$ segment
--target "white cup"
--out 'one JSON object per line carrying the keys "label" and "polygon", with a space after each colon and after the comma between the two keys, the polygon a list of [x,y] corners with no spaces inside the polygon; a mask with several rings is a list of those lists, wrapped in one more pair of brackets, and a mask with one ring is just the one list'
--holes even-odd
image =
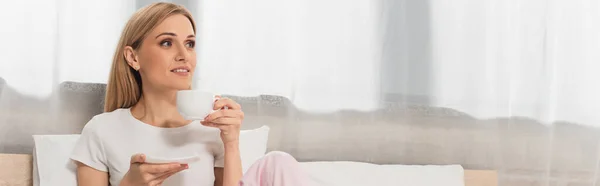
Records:
{"label": "white cup", "polygon": [[216,95],[212,93],[204,91],[196,90],[179,90],[177,94],[176,102],[178,111],[186,120],[202,120],[211,113],[215,111],[213,109],[214,107],[214,103],[216,99]]}

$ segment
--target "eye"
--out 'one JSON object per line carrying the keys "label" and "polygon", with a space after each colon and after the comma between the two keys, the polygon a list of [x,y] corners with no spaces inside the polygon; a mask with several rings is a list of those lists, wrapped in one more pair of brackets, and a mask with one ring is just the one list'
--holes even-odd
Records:
{"label": "eye", "polygon": [[185,46],[189,48],[194,48],[195,46],[195,42],[193,41],[188,41]]}
{"label": "eye", "polygon": [[163,41],[159,44],[163,47],[168,47],[172,46],[172,42],[169,40],[164,40],[166,41]]}

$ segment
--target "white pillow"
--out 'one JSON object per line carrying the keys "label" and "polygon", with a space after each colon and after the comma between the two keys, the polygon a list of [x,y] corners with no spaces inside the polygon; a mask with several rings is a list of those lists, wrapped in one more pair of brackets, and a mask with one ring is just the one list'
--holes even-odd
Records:
{"label": "white pillow", "polygon": [[239,141],[240,155],[242,163],[242,168],[244,174],[255,161],[263,157],[266,153],[267,148],[268,136],[270,129],[268,126],[262,126],[262,127],[250,130],[244,130],[240,131],[240,139]]}
{"label": "white pillow", "polygon": [[79,135],[74,134],[72,135],[33,135],[34,141],[33,166],[34,186],[46,186],[63,185],[67,186],[71,185],[76,186],[76,166],[69,158],[76,142],[79,138]]}
{"label": "white pillow", "polygon": [[[78,134],[70,135],[33,135],[34,141],[33,166],[33,180],[34,186],[52,186],[56,185],[67,186],[77,186],[76,181],[76,166],[69,158],[74,147],[80,135]],[[253,163],[265,155],[267,147],[268,135],[270,128],[266,125],[259,128],[248,130],[242,130],[240,134],[240,154],[242,162],[242,167],[244,173]]]}

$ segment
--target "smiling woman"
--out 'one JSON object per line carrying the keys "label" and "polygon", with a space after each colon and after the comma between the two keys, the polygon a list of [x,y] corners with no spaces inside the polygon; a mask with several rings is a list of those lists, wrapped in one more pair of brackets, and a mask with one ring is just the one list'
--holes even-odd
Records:
{"label": "smiling woman", "polygon": [[[170,3],[154,3],[139,10],[131,17],[124,29],[114,55],[106,93],[104,113],[94,116],[85,126],[71,156],[77,164],[78,185],[97,186],[116,185],[126,186],[149,185],[203,185],[232,186],[245,183],[252,185],[304,185],[301,181],[306,180],[296,160],[286,153],[273,153],[256,162],[243,179],[239,146],[240,129],[244,116],[241,105],[230,99],[217,97],[210,110],[215,110],[200,122],[187,120],[179,113],[176,105],[177,92],[190,89],[196,62],[195,40],[196,28],[193,17],[184,7]],[[146,163],[146,156],[188,156],[195,153],[202,161],[187,163]]]}
{"label": "smiling woman", "polygon": [[[190,87],[193,72],[196,65],[196,54],[194,49],[195,43],[195,34],[196,30],[192,16],[188,12],[181,9],[177,10],[159,9],[146,9],[146,11],[172,11],[170,12],[148,12],[148,14],[164,15],[161,17],[143,17],[145,14],[137,14],[132,17],[131,21],[127,24],[119,42],[119,47],[113,58],[113,63],[107,89],[105,111],[112,111],[118,108],[127,108],[132,106],[141,98],[141,90],[144,84],[151,86],[156,86],[173,89],[186,89]],[[159,25],[155,28],[149,27],[153,25]],[[118,83],[123,81],[132,83]],[[126,91],[129,94],[121,94]],[[163,20],[162,24],[157,24]],[[179,63],[173,63],[174,60]]]}

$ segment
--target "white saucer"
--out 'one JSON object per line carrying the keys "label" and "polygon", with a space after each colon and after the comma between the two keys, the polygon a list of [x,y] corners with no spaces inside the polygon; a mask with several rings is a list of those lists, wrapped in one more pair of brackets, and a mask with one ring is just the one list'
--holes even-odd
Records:
{"label": "white saucer", "polygon": [[161,164],[168,163],[172,163],[187,164],[199,161],[200,159],[201,158],[197,155],[184,157],[170,158],[158,157],[154,156],[146,155],[146,163]]}
{"label": "white saucer", "polygon": [[196,120],[203,121],[204,119],[204,117],[200,117],[188,116],[184,116],[184,119],[189,120]]}

